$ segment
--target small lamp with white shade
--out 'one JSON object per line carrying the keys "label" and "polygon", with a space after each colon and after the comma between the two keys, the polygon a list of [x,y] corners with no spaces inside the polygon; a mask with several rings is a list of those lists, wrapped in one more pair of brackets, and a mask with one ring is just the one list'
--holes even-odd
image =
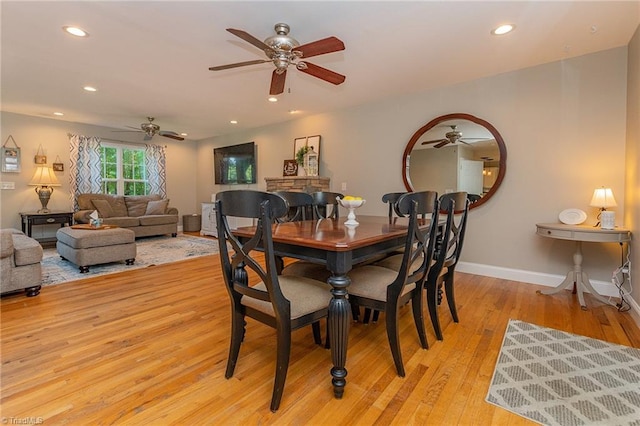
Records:
{"label": "small lamp with white shade", "polygon": [[42,165],[37,167],[36,171],[29,185],[36,186],[35,191],[38,195],[43,209],[38,210],[38,213],[49,213],[50,211],[47,207],[54,186],[61,186],[52,168],[45,165]]}
{"label": "small lamp with white shade", "polygon": [[615,229],[615,212],[605,210],[610,207],[616,207],[617,204],[611,189],[603,187],[595,189],[590,205],[591,206],[601,208],[598,217],[599,222],[595,226],[599,225],[603,229]]}

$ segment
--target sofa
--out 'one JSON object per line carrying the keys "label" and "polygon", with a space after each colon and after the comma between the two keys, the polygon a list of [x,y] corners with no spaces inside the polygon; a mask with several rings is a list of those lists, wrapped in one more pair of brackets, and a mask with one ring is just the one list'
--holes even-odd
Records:
{"label": "sofa", "polygon": [[169,199],[164,199],[159,195],[124,196],[104,194],[91,194],[87,193],[78,195],[77,199],[79,210],[74,213],[74,221],[78,224],[91,224],[90,214],[96,210],[104,225],[114,225],[134,231],[136,238],[150,236],[170,234],[174,237],[177,237],[178,215],[178,209],[168,206]]}
{"label": "sofa", "polygon": [[42,276],[41,263],[43,256],[43,250],[41,245],[34,239],[27,236],[17,229],[8,228],[0,230],[0,292],[4,294],[13,291],[25,289],[27,297],[32,297],[39,294],[41,287]]}

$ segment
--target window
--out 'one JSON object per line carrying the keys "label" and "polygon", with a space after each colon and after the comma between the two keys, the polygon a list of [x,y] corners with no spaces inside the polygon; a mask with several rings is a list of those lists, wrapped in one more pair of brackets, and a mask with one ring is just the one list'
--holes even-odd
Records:
{"label": "window", "polygon": [[140,149],[122,146],[103,145],[101,148],[101,166],[102,192],[106,194],[123,195],[147,195],[150,191],[150,186],[147,180],[145,162],[145,153],[144,149]]}

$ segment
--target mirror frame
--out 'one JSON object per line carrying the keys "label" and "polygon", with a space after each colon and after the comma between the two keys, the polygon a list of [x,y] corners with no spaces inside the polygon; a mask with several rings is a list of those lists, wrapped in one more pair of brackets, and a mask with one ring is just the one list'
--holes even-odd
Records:
{"label": "mirror frame", "polygon": [[504,178],[506,171],[506,162],[507,154],[505,142],[500,134],[494,126],[484,120],[469,114],[463,113],[453,113],[438,117],[432,120],[415,132],[409,141],[404,151],[402,160],[403,180],[405,188],[412,193],[414,189],[410,179],[409,172],[410,155],[412,150],[422,135],[437,125],[443,122],[455,119],[461,119],[473,122],[486,128],[494,137],[498,146],[500,155],[498,175],[494,184],[488,192],[475,203],[470,204],[470,209],[475,208],[487,202],[493,196],[500,186]]}

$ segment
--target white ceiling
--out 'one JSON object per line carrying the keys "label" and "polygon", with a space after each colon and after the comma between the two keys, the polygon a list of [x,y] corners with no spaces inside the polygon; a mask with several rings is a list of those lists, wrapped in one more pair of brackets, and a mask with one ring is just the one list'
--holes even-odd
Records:
{"label": "white ceiling", "polygon": [[[476,1],[308,2],[131,1],[19,2],[1,0],[1,110],[52,119],[54,110],[65,113],[61,120],[119,128],[136,127],[152,115],[163,130],[189,133],[188,139],[195,140],[297,118],[287,112],[295,108],[305,115],[334,110],[413,92],[417,92],[628,44],[640,21],[640,1],[563,2],[551,1],[480,2]],[[225,31],[226,27],[241,29],[262,40],[274,34],[273,25],[281,21],[290,25],[292,36],[303,44],[333,35],[345,42],[345,51],[310,58],[312,62],[347,76],[346,82],[338,87],[292,69],[288,71],[286,88],[276,104],[267,102],[272,65],[268,63],[216,72],[207,70],[211,66],[265,58],[260,50]],[[78,25],[90,33],[89,38],[77,39],[62,32],[63,25]],[[507,21],[518,26],[513,33],[500,37],[489,35],[492,28]],[[89,84],[99,89],[91,94],[81,88]],[[240,121],[236,126],[228,123],[233,119]]]}

